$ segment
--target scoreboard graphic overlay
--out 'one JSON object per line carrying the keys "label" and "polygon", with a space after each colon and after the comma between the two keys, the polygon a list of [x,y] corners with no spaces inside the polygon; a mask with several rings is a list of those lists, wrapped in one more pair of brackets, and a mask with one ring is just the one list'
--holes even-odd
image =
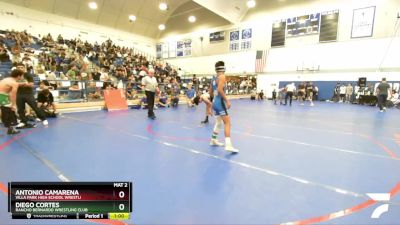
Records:
{"label": "scoreboard graphic overlay", "polygon": [[11,215],[12,219],[109,219],[124,220],[129,219],[132,208],[132,182],[72,182],[68,183],[62,182],[10,182],[8,185],[8,210]]}

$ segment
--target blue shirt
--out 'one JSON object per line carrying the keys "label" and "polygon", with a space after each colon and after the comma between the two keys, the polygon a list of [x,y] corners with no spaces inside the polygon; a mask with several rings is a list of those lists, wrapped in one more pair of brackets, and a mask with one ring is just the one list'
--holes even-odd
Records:
{"label": "blue shirt", "polygon": [[196,94],[194,89],[189,89],[186,94],[188,98],[193,98],[195,95]]}

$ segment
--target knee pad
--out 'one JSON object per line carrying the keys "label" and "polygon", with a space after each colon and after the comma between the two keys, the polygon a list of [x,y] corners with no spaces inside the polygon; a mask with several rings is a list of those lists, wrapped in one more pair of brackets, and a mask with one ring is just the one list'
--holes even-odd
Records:
{"label": "knee pad", "polygon": [[221,117],[217,117],[216,119],[216,123],[214,129],[214,131],[220,130],[222,128],[223,124],[222,118]]}

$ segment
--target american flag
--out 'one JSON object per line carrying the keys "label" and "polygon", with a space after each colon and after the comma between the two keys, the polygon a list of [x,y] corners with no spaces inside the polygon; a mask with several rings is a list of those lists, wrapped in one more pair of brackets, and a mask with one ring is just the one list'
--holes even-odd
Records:
{"label": "american flag", "polygon": [[255,70],[256,73],[260,73],[264,72],[264,70],[266,63],[269,51],[268,50],[264,50],[262,51],[257,51],[256,53]]}

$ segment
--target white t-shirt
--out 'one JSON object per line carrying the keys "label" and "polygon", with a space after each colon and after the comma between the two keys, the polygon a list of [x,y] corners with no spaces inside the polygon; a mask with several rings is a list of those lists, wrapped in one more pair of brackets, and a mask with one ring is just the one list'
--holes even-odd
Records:
{"label": "white t-shirt", "polygon": [[155,77],[145,76],[142,80],[142,85],[146,87],[145,88],[146,91],[155,92],[158,85],[157,81]]}
{"label": "white t-shirt", "polygon": [[340,86],[340,94],[346,94],[346,88],[347,90],[346,86]]}
{"label": "white t-shirt", "polygon": [[45,73],[41,73],[39,75],[38,73],[38,77],[40,78],[41,82],[42,80],[46,80],[46,74]]}
{"label": "white t-shirt", "polygon": [[293,84],[289,84],[286,86],[287,92],[294,92],[296,90],[296,86]]}

